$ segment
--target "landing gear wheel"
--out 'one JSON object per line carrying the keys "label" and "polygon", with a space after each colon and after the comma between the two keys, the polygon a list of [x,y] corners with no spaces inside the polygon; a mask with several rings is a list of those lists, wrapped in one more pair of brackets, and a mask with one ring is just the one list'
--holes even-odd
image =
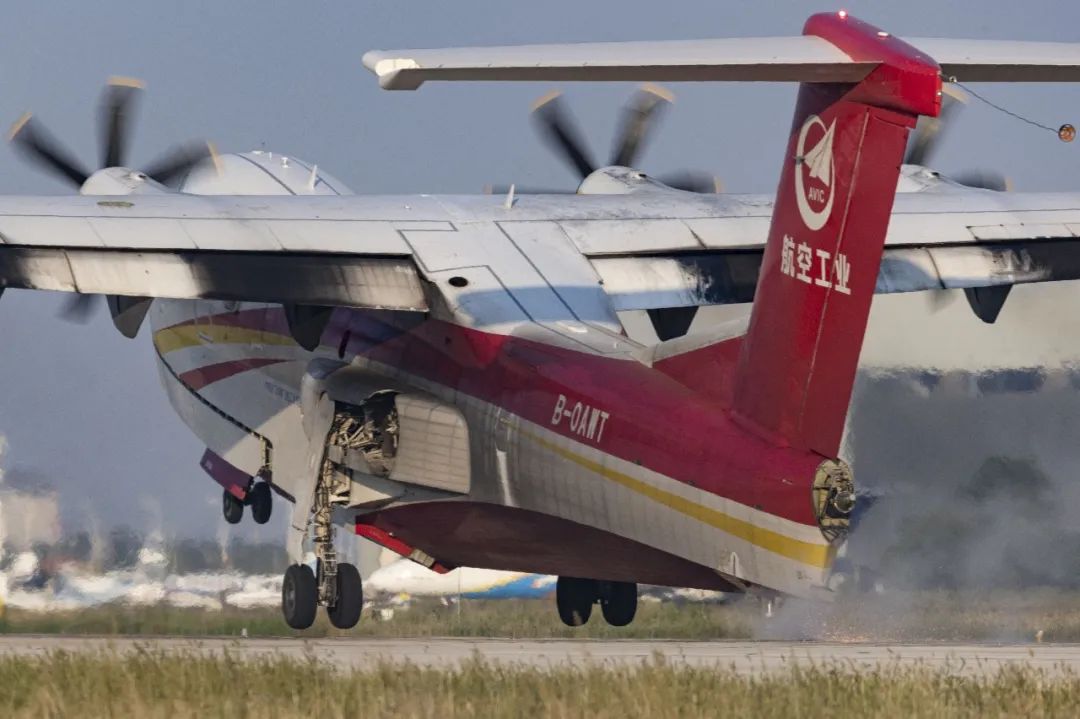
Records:
{"label": "landing gear wheel", "polygon": [[252,518],[258,524],[266,524],[271,517],[273,504],[272,493],[268,483],[261,481],[254,484],[249,492],[248,501],[251,507]]}
{"label": "landing gear wheel", "polygon": [[243,502],[227,490],[223,490],[223,515],[226,521],[231,524],[238,524],[241,520],[243,516]]}
{"label": "landing gear wheel", "polygon": [[306,565],[295,564],[288,567],[285,573],[282,589],[282,610],[286,623],[293,629],[302,630],[311,627],[315,620],[318,603],[318,590],[315,577],[310,567]]}
{"label": "landing gear wheel", "polygon": [[561,620],[565,625],[573,627],[582,626],[587,623],[591,615],[592,607],[597,597],[595,580],[567,577],[559,577],[556,586],[556,600],[558,613]]}
{"label": "landing gear wheel", "polygon": [[359,572],[353,564],[339,563],[336,569],[336,578],[337,588],[335,605],[327,608],[327,615],[332,625],[339,629],[351,629],[357,624],[360,618],[363,603],[362,580]]}
{"label": "landing gear wheel", "polygon": [[620,627],[630,624],[635,617],[638,598],[637,587],[636,583],[626,582],[608,582],[600,601],[603,616],[609,625]]}

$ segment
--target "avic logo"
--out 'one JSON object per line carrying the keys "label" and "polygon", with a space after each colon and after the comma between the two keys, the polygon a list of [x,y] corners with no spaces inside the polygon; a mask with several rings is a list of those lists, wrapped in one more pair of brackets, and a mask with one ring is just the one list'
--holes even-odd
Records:
{"label": "avic logo", "polygon": [[[834,201],[833,147],[836,121],[826,128],[824,122],[816,115],[810,115],[804,123],[798,135],[796,151],[795,194],[800,215],[807,228],[813,231],[821,229],[830,217]],[[815,143],[809,151],[805,149],[811,136]]]}

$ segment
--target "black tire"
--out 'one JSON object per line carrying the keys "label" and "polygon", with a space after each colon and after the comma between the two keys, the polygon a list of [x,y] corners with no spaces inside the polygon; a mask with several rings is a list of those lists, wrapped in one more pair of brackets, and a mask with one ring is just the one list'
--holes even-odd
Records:
{"label": "black tire", "polygon": [[270,520],[272,512],[273,504],[272,492],[269,484],[261,481],[254,484],[249,493],[248,500],[251,510],[253,520],[258,524],[265,524]]}
{"label": "black tire", "polygon": [[291,565],[286,569],[282,589],[282,610],[284,618],[289,627],[299,630],[303,630],[311,627],[315,620],[318,604],[318,590],[315,576],[310,567],[306,565]]}
{"label": "black tire", "polygon": [[633,620],[636,614],[638,595],[636,583],[624,582],[609,582],[601,602],[601,610],[605,620],[609,625],[620,627],[629,625]]}
{"label": "black tire", "polygon": [[223,506],[222,504],[223,515],[226,521],[231,524],[237,524],[242,520],[244,507],[243,502],[226,489],[223,492]]}
{"label": "black tire", "polygon": [[556,601],[559,617],[564,624],[571,627],[577,627],[585,625],[591,616],[592,607],[596,600],[596,584],[595,580],[567,577],[559,577],[556,586]]}
{"label": "black tire", "polygon": [[335,605],[327,608],[327,615],[332,625],[339,629],[352,629],[358,622],[362,611],[363,599],[362,581],[359,571],[354,565],[342,563],[337,565],[337,596]]}

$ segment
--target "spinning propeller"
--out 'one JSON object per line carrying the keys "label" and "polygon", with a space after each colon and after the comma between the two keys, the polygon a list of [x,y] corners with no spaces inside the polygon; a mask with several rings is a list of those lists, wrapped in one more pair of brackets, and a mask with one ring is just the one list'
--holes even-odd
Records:
{"label": "spinning propeller", "polygon": [[[967,96],[959,90],[949,85],[944,85],[941,113],[938,117],[921,116],[915,128],[904,159],[904,164],[928,166],[940,146],[944,132],[954,120],[959,110],[967,101]],[[986,169],[970,169],[947,175],[953,181],[969,187],[999,191],[1011,190],[1011,184],[1007,177],[998,171]]]}
{"label": "spinning propeller", "polygon": [[[622,111],[608,166],[634,168],[664,108],[673,102],[673,95],[661,87],[649,84],[643,86],[635,93]],[[532,117],[543,139],[571,168],[582,182],[602,166],[595,163],[580,132],[564,104],[561,93],[554,91],[539,99],[532,107]],[[658,181],[675,189],[711,194],[718,191],[719,183],[713,175],[693,170],[682,170],[655,177]],[[570,191],[560,190],[518,190],[527,194],[562,194]]]}
{"label": "spinning propeller", "polygon": [[[140,81],[128,78],[110,78],[101,98],[98,110],[100,169],[126,166],[127,157],[131,136],[131,121],[144,85]],[[31,163],[56,176],[60,177],[81,190],[93,174],[28,112],[10,130],[9,139],[14,149]],[[143,174],[164,186],[175,187],[196,164],[212,156],[210,144],[203,142],[191,142],[171,149],[145,167]],[[95,295],[73,294],[66,301],[60,312],[62,319],[79,323],[88,322],[95,308]]]}
{"label": "spinning propeller", "polygon": [[[944,131],[954,119],[961,106],[967,102],[967,96],[955,87],[945,85],[941,112],[938,118],[923,116],[919,120],[904,159],[905,164],[927,166],[940,145]],[[989,287],[964,289],[964,293],[969,305],[978,317],[986,323],[992,323],[996,320],[1011,289],[1009,284]],[[998,191],[1009,191],[1012,185],[1006,176],[996,170],[984,169],[969,169],[947,175],[952,181],[968,187]],[[936,312],[951,304],[956,298],[956,292],[943,289],[927,292],[927,301],[931,311]]]}
{"label": "spinning propeller", "polygon": [[[109,80],[101,99],[98,116],[100,148],[100,169],[125,166],[131,137],[130,125],[143,85],[139,80],[113,77]],[[93,173],[89,171],[28,112],[12,127],[9,138],[15,150],[32,163],[65,179],[80,189]],[[175,186],[196,164],[212,156],[210,146],[204,142],[193,142],[173,148],[142,169],[143,173],[164,186]]]}

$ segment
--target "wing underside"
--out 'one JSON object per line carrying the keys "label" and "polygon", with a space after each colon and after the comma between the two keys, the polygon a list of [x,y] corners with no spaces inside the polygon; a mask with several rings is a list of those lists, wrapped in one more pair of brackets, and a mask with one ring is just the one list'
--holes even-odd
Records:
{"label": "wing underside", "polygon": [[[886,249],[876,284],[876,293],[885,294],[947,289],[967,289],[1080,279],[1080,238],[1070,237],[969,246],[944,246]],[[592,263],[616,309],[620,311],[747,303],[752,301],[762,257],[761,250],[743,250],[735,252],[708,252],[661,255],[594,258]]]}
{"label": "wing underside", "polygon": [[205,299],[420,311],[428,308],[417,270],[410,259],[350,255],[249,252],[149,251],[51,247],[0,247],[0,286],[79,293],[179,299]]}
{"label": "wing underside", "polygon": [[[428,306],[424,285],[436,270],[493,265],[494,260],[479,249],[491,235],[519,236],[515,227],[548,228],[544,236],[557,238],[590,260],[596,277],[617,310],[640,310],[747,302],[752,299],[771,212],[769,199],[749,196],[702,196],[672,192],[670,198],[654,197],[647,210],[632,197],[523,197],[508,211],[500,197],[396,197],[228,199],[167,196],[116,201],[97,198],[0,198],[0,288],[26,288],[136,297],[195,298],[424,311]],[[900,195],[897,200],[877,289],[879,293],[999,286],[1080,278],[1080,196],[974,192],[943,195]]]}

